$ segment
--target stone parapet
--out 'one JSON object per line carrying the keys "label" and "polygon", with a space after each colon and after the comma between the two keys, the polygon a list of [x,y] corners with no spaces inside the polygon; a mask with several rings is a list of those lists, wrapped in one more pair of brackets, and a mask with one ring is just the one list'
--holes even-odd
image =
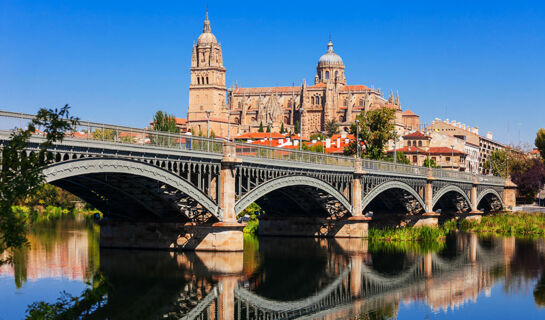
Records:
{"label": "stone parapet", "polygon": [[258,234],[266,236],[283,236],[306,237],[324,237],[347,238],[367,238],[368,234],[368,226],[369,218],[361,217],[352,217],[356,219],[338,220],[334,220],[319,218],[306,218],[299,217],[287,219],[277,218],[260,219]]}

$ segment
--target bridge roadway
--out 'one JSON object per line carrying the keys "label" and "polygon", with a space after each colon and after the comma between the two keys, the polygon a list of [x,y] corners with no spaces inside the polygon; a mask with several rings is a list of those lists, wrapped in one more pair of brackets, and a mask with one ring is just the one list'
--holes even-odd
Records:
{"label": "bridge roadway", "polygon": [[[498,177],[472,175],[467,173],[287,149],[267,147],[218,139],[209,139],[182,134],[172,134],[134,128],[81,121],[75,131],[49,149],[49,164],[43,171],[46,182],[60,187],[78,196],[103,212],[105,217],[101,234],[101,245],[116,247],[138,247],[229,251],[242,249],[242,227],[235,218],[254,201],[267,212],[260,220],[260,233],[274,235],[353,237],[366,236],[368,219],[364,213],[373,210],[376,216],[383,212],[405,212],[417,219],[416,224],[437,223],[437,212],[480,213],[480,209],[486,211],[497,210],[514,205],[515,186]],[[0,148],[7,143],[12,130],[25,126],[32,119],[31,115],[6,112],[0,113]],[[39,132],[31,138],[25,155],[30,156],[39,150],[43,135]]]}

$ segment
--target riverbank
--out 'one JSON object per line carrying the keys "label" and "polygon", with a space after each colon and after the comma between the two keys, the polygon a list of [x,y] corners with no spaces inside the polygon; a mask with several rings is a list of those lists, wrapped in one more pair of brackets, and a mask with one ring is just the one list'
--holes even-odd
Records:
{"label": "riverbank", "polygon": [[537,212],[530,213],[528,212],[507,212],[484,216],[483,216],[480,223],[476,221],[467,221],[465,220],[460,223],[459,228],[462,231],[500,235],[513,236],[545,236],[545,213]]}
{"label": "riverbank", "polygon": [[12,213],[19,219],[24,220],[27,224],[31,225],[44,222],[53,221],[66,218],[74,219],[93,220],[97,217],[102,218],[102,213],[96,209],[77,209],[75,208],[71,210],[56,206],[49,206],[44,207],[42,206],[12,206]]}

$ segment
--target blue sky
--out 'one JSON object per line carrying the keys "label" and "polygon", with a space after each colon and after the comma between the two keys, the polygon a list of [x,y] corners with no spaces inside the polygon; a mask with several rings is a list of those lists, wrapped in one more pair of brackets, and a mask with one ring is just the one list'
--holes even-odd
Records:
{"label": "blue sky", "polygon": [[[348,83],[380,87],[384,92],[399,91],[402,105],[420,115],[423,123],[436,117],[454,119],[472,126],[478,126],[483,134],[490,129],[499,141],[516,143],[520,140],[532,143],[538,128],[545,127],[545,1],[356,1],[281,1],[208,1],[212,31],[222,44],[228,87],[236,80],[242,86],[267,86],[299,84],[304,79],[312,83],[318,58],[325,50],[330,32],[337,52],[344,59]],[[162,109],[181,117],[187,115],[189,72],[192,44],[201,33],[206,1],[32,1],[0,0],[0,109],[32,113],[42,106],[58,106],[69,102],[75,114],[86,120],[143,127],[148,124],[155,110]]]}

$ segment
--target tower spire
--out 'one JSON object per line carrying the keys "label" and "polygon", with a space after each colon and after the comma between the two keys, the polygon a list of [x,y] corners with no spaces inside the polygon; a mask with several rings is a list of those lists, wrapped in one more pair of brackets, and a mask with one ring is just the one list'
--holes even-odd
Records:
{"label": "tower spire", "polygon": [[211,33],[210,20],[209,22],[208,13],[208,3],[206,7],[206,12],[204,24],[203,29],[203,33]]}

